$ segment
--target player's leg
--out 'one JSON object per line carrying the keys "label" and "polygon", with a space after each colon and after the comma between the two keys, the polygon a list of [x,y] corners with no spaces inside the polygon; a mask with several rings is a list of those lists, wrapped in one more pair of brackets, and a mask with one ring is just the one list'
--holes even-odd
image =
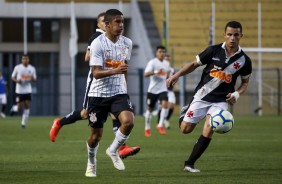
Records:
{"label": "player's leg", "polygon": [[0,97],[0,101],[2,105],[1,112],[0,111],[0,116],[3,118],[7,117],[6,116],[5,112],[7,103],[7,98],[6,94],[1,94]]}
{"label": "player's leg", "polygon": [[25,128],[29,118],[30,110],[31,94],[26,94],[22,96],[24,97],[23,98],[22,105],[23,105],[22,118],[21,127],[24,128]]}
{"label": "player's leg", "polygon": [[87,154],[88,156],[87,167],[86,171],[85,176],[90,177],[96,177],[96,170],[97,166],[96,157],[99,146],[99,143],[102,137],[103,133],[103,125],[104,123],[107,119],[107,109],[104,109],[95,104],[96,100],[92,97],[90,98],[89,99],[89,115],[88,119],[89,121],[89,125],[91,128],[91,132],[87,142]]}
{"label": "player's leg", "polygon": [[199,138],[194,146],[192,151],[187,161],[185,161],[184,166],[184,170],[190,172],[200,172],[200,170],[199,170],[194,167],[195,163],[201,156],[207,148],[209,146],[213,132],[210,127],[209,124],[209,120],[210,116],[208,115],[206,118],[205,123],[202,134]]}
{"label": "player's leg", "polygon": [[198,140],[194,146],[192,151],[187,161],[185,161],[184,168],[185,171],[192,172],[200,172],[200,170],[194,168],[195,163],[201,156],[205,151],[209,145],[213,134],[213,132],[211,128],[209,123],[210,117],[210,113],[217,109],[219,105],[219,107],[224,109],[228,107],[227,103],[218,103],[214,104],[207,102],[199,101],[201,102],[195,102],[193,101],[186,114],[187,116],[191,115],[189,116],[199,117],[198,119],[192,117],[184,118],[184,121],[191,121],[194,123],[198,121],[203,117],[201,116],[206,116],[205,122],[202,133]]}
{"label": "player's leg", "polygon": [[153,115],[152,114],[154,107],[157,101],[157,95],[151,93],[147,93],[147,97],[146,101],[147,105],[147,109],[145,113],[145,135],[146,137],[150,137],[151,135],[151,120]]}
{"label": "player's leg", "polygon": [[[129,156],[135,155],[136,154],[140,151],[141,147],[139,146],[130,147],[125,144],[127,143],[124,143],[119,149],[119,154],[120,158],[124,159],[128,157]],[[121,125],[121,124],[117,118],[112,114],[110,114],[110,115],[112,119],[113,125],[113,129],[115,135],[117,131]]]}
{"label": "player's leg", "polygon": [[75,123],[75,122],[80,120],[87,119],[88,114],[86,109],[81,109],[83,110],[78,110],[74,111],[62,118],[61,119],[59,118],[54,119],[52,126],[50,130],[49,137],[50,135],[50,140],[53,142],[55,142],[57,136],[61,128],[65,125],[71,124]]}
{"label": "player's leg", "polygon": [[96,157],[99,146],[99,142],[102,136],[103,132],[103,128],[92,128],[91,126],[91,133],[86,144],[87,146],[87,154],[88,156],[87,167],[85,175],[87,177],[96,177],[97,161]]}
{"label": "player's leg", "polygon": [[132,106],[128,95],[120,95],[112,97],[111,98],[112,102],[111,107],[111,113],[116,117],[117,117],[121,124],[115,135],[115,138],[112,143],[109,147],[106,152],[108,156],[112,159],[114,166],[119,170],[124,170],[125,168],[124,164],[123,163],[118,154],[118,150],[127,140],[129,136],[134,125],[134,119],[133,108]]}
{"label": "player's leg", "polygon": [[166,133],[163,127],[164,127],[164,121],[167,115],[168,111],[168,99],[167,92],[162,92],[164,93],[159,94],[158,99],[160,100],[161,104],[161,109],[160,118],[158,123],[157,128],[160,134],[165,135]]}
{"label": "player's leg", "polygon": [[170,129],[170,124],[169,120],[172,114],[173,114],[174,108],[176,102],[176,98],[174,92],[169,90],[168,93],[168,113],[166,117],[164,122],[165,128]]}

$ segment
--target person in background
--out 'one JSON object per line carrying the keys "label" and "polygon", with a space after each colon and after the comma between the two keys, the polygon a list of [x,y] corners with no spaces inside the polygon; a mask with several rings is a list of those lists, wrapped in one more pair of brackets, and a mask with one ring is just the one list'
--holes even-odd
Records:
{"label": "person in background", "polygon": [[152,113],[157,102],[160,101],[161,106],[161,110],[160,117],[157,127],[156,127],[159,132],[162,136],[163,135],[167,134],[163,127],[165,118],[167,116],[168,110],[168,100],[166,82],[167,77],[170,69],[169,68],[169,63],[164,60],[166,50],[164,46],[157,46],[156,51],[156,57],[148,62],[144,72],[144,76],[146,77],[150,77],[150,82],[147,93],[147,110],[145,113],[145,136],[150,138],[151,134],[151,125]]}
{"label": "person in background", "polygon": [[[173,114],[174,108],[176,101],[176,99],[175,94],[173,90],[173,86],[169,86],[171,87],[168,87],[168,112],[166,118],[165,116],[164,124],[165,128],[170,129],[170,124],[169,120],[172,114]],[[174,74],[175,71],[173,67],[171,67],[171,59],[170,54],[167,53],[165,56],[164,60],[169,63],[170,67],[170,69],[168,77],[169,77]],[[161,110],[160,108],[158,111],[158,123],[160,119]]]}
{"label": "person in background", "polygon": [[29,64],[29,56],[27,55],[22,55],[21,60],[21,64],[19,64],[15,66],[11,77],[12,81],[16,83],[16,87],[15,91],[16,95],[16,100],[18,107],[19,112],[21,109],[22,113],[22,115],[21,128],[25,128],[28,121],[29,116],[30,112],[31,95],[32,91],[32,87],[31,83],[35,81],[36,81],[37,77],[36,75],[36,71],[35,67]]}
{"label": "person in background", "polygon": [[7,82],[1,71],[0,72],[0,105],[2,106],[1,108],[0,117],[4,118],[6,117],[5,113],[7,102],[7,91],[8,93],[7,86]]}

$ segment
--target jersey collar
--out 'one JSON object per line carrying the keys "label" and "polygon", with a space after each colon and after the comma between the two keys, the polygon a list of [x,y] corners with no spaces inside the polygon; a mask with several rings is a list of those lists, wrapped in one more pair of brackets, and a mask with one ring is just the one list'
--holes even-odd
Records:
{"label": "jersey collar", "polygon": [[[226,42],[224,42],[221,47],[225,50],[226,55],[227,57],[226,46],[225,48]],[[238,50],[232,57],[241,52],[242,50],[240,46],[239,46]]]}

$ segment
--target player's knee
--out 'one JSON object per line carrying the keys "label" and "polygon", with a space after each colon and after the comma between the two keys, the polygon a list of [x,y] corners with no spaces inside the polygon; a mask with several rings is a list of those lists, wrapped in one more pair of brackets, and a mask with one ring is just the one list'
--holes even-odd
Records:
{"label": "player's knee", "polygon": [[188,134],[192,132],[194,128],[193,126],[189,126],[191,125],[185,122],[182,122],[180,126],[180,129],[183,134]]}

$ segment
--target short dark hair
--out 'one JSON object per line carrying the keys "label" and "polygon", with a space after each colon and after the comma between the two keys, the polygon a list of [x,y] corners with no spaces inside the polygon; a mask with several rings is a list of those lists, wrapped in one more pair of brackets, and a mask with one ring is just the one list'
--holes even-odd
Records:
{"label": "short dark hair", "polygon": [[163,46],[161,45],[160,45],[156,47],[156,51],[160,49],[165,50],[167,49]]}
{"label": "short dark hair", "polygon": [[242,34],[243,31],[241,23],[237,21],[230,21],[226,24],[225,29],[226,32],[227,28],[227,27],[236,28],[240,28]]}
{"label": "short dark hair", "polygon": [[99,14],[98,13],[97,20],[101,17],[105,16],[105,14],[107,13],[103,12]]}
{"label": "short dark hair", "polygon": [[116,9],[110,9],[105,12],[104,21],[107,22],[111,22],[115,16],[119,15],[123,15],[124,14],[120,11]]}
{"label": "short dark hair", "polygon": [[22,57],[29,57],[29,55],[27,54],[22,54]]}

